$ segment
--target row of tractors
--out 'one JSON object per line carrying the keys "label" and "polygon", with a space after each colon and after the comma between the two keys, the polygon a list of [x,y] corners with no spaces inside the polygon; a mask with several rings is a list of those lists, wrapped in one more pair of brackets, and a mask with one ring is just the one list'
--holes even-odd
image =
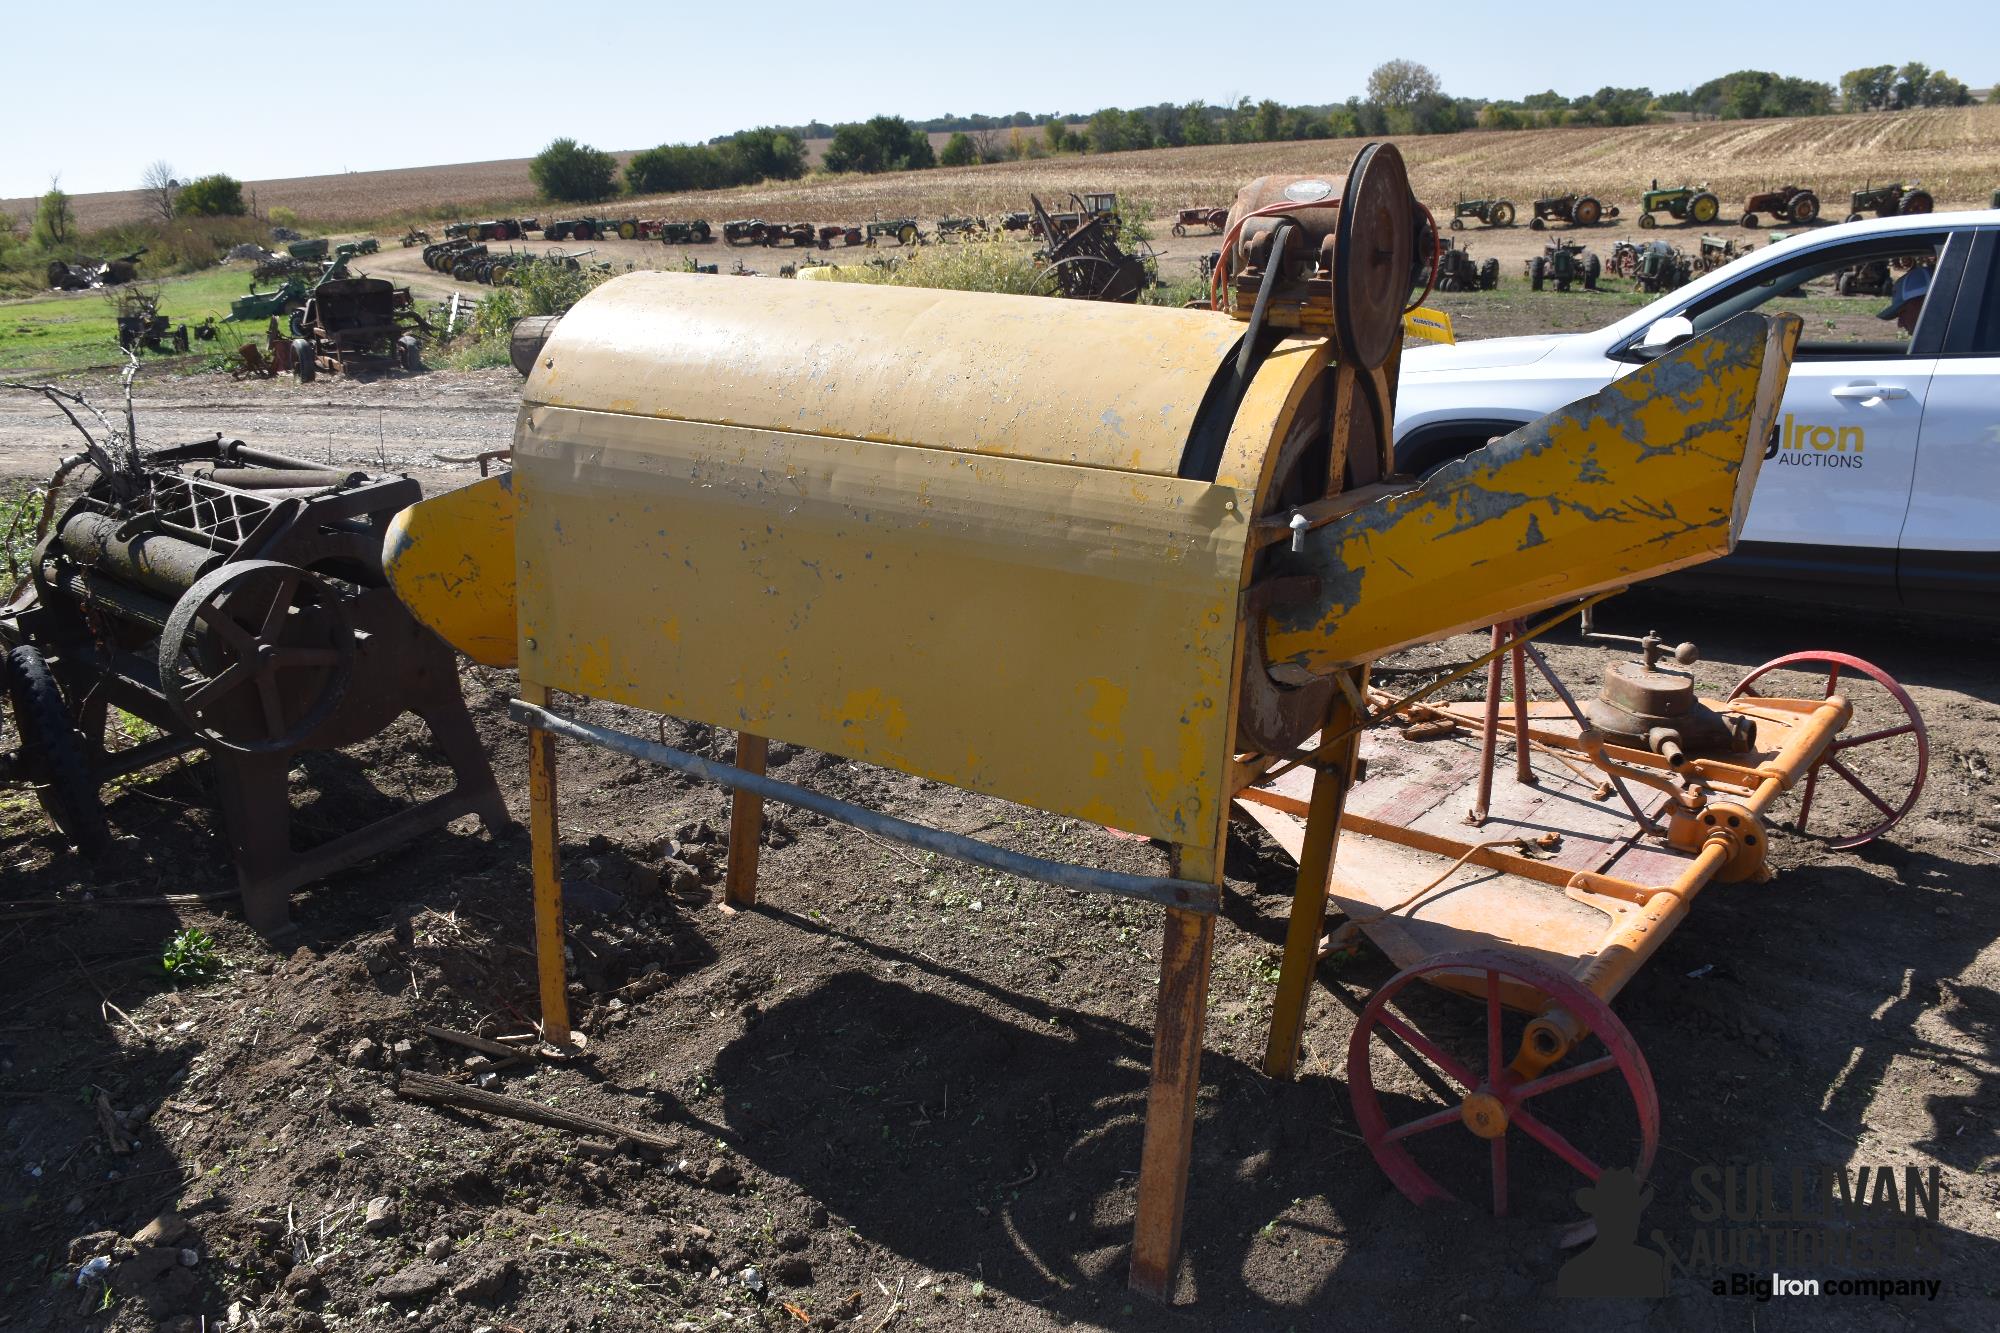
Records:
{"label": "row of tractors", "polygon": [[[535,265],[545,265],[577,272],[593,251],[566,252],[555,248],[539,253],[525,249],[496,250],[486,243],[462,238],[425,244],[421,256],[426,267],[462,282],[474,282],[497,286],[512,285],[522,270]],[[609,268],[600,260],[597,267]]]}
{"label": "row of tractors", "polygon": [[[1703,183],[1662,187],[1657,180],[1643,193],[1636,223],[1643,229],[1657,228],[1662,216],[1682,224],[1709,226],[1715,224],[1723,212],[1720,197]],[[1756,228],[1766,219],[1783,224],[1813,224],[1821,218],[1822,202],[1816,190],[1790,183],[1746,197],[1740,219],[1742,227]],[[1847,222],[1857,221],[1867,216],[1886,217],[1933,212],[1933,195],[1912,183],[1894,182],[1882,186],[1868,185],[1851,192]],[[1591,227],[1620,218],[1621,210],[1590,195],[1570,192],[1533,200],[1529,228],[1541,229],[1556,221],[1577,227]],[[1460,199],[1453,207],[1450,228],[1461,231],[1469,219],[1489,228],[1513,226],[1520,212],[1512,199]]]}
{"label": "row of tractors", "polygon": [[[673,246],[709,244],[718,239],[734,247],[800,248],[875,247],[888,241],[906,247],[937,241],[969,240],[1016,232],[1046,241],[1041,222],[1028,210],[990,218],[968,215],[939,218],[929,231],[914,217],[878,217],[859,224],[817,224],[809,222],[776,222],[754,217],[727,220],[717,229],[704,220],[595,216],[556,218],[502,218],[455,222],[443,227],[443,241],[434,241],[430,230],[413,228],[402,237],[404,247],[424,246],[426,264],[448,273],[478,246],[521,239],[533,233],[554,242],[587,242],[595,239],[654,240]],[[1098,217],[1118,218],[1117,194],[1100,191],[1076,197],[1072,210],[1048,214],[1051,228],[1065,236]],[[1222,208],[1181,209],[1173,226],[1175,236],[1185,236],[1191,228],[1220,231],[1228,211]],[[450,264],[433,263],[434,255],[452,259]]]}

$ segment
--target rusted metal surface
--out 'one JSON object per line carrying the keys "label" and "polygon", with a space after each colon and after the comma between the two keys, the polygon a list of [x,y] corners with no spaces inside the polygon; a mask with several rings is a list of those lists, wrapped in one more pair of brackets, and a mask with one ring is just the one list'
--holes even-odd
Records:
{"label": "rusted metal surface", "polygon": [[[335,471],[219,438],[163,450],[99,476],[58,514],[35,554],[35,579],[0,617],[0,644],[31,651],[47,665],[58,695],[52,702],[79,748],[67,801],[97,809],[97,787],[130,769],[129,757],[105,748],[108,713],[113,706],[161,729],[163,751],[205,750],[211,759],[249,921],[264,931],[284,924],[290,890],[471,812],[496,829],[507,816],[460,694],[451,650],[411,618],[388,585],[380,557],[388,520],[422,495],[414,480]],[[300,854],[292,850],[288,775],[301,752],[339,748],[373,736],[406,711],[423,717],[458,778],[452,790]]]}
{"label": "rusted metal surface", "polygon": [[1126,252],[1119,243],[1117,214],[1087,212],[1079,199],[1075,225],[1064,226],[1050,216],[1039,197],[1031,196],[1036,232],[1048,239],[1047,270],[1058,294],[1072,299],[1132,304],[1152,279],[1143,257]]}

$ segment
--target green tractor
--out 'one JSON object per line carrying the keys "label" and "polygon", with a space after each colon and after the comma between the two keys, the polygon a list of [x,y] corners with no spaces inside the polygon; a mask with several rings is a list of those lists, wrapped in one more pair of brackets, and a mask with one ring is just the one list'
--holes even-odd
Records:
{"label": "green tractor", "polygon": [[907,247],[919,244],[924,237],[915,218],[898,218],[873,220],[864,224],[864,245],[874,248],[882,238],[893,238],[901,245]]}
{"label": "green tractor", "polygon": [[1650,229],[1659,225],[1654,213],[1664,212],[1678,222],[1691,222],[1703,226],[1712,225],[1720,213],[1719,198],[1704,184],[1661,189],[1656,177],[1651,188],[1643,194],[1638,226],[1643,229]]}
{"label": "green tractor", "polygon": [[1464,230],[1465,218],[1473,218],[1483,225],[1491,227],[1507,227],[1514,223],[1517,210],[1513,201],[1504,199],[1484,199],[1468,200],[1461,198],[1455,203],[1450,225],[1451,230]]}
{"label": "green tractor", "polygon": [[1934,201],[1932,195],[1913,184],[1908,186],[1901,182],[1896,182],[1875,188],[1872,183],[1851,194],[1851,211],[1845,220],[1849,222],[1859,221],[1871,211],[1878,219],[1902,215],[1928,214],[1933,211]]}
{"label": "green tractor", "polygon": [[306,284],[298,275],[288,277],[282,286],[273,291],[261,293],[252,288],[248,294],[232,301],[228,322],[247,322],[284,314],[292,308],[303,305],[307,296]]}
{"label": "green tractor", "polygon": [[1546,245],[1544,256],[1537,256],[1528,262],[1527,271],[1532,291],[1542,291],[1547,283],[1552,282],[1558,292],[1567,292],[1573,284],[1581,284],[1585,290],[1596,291],[1603,264],[1597,255],[1586,253],[1581,243],[1567,240],[1555,240]]}
{"label": "green tractor", "polygon": [[1649,294],[1670,291],[1686,284],[1693,277],[1693,260],[1683,252],[1663,241],[1652,241],[1642,246],[1636,257],[1632,278],[1638,289]]}
{"label": "green tractor", "polygon": [[1495,290],[1499,275],[1499,261],[1493,257],[1476,263],[1467,248],[1445,238],[1441,243],[1435,287],[1438,292],[1466,292]]}

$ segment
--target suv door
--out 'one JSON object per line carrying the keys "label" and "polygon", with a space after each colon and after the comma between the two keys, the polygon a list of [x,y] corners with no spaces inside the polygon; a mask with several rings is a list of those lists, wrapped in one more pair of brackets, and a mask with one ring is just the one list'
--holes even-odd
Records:
{"label": "suv door", "polygon": [[[1809,248],[1783,262],[1752,269],[1738,281],[1709,292],[1683,311],[1700,335],[1740,311],[1792,312],[1806,322],[1775,433],[1767,449],[1738,549],[1727,564],[1730,574],[1781,595],[1792,590],[1823,600],[1834,586],[1843,603],[1894,606],[1897,602],[1896,555],[1910,498],[1921,424],[1952,303],[1947,280],[1956,270],[1946,260],[1970,248],[1971,232],[1900,231],[1834,246]],[[1883,264],[1890,287],[1914,267],[1929,266],[1935,276],[1912,336],[1877,315],[1892,299],[1887,293],[1842,295],[1841,274]]]}
{"label": "suv door", "polygon": [[2000,229],[1973,232],[1927,397],[1907,515],[1901,531],[1898,556],[1898,587],[1904,606],[1917,610],[1964,613],[1970,604],[1991,603],[1993,589],[2000,584],[2000,524],[1995,521],[1995,505],[2000,499]]}

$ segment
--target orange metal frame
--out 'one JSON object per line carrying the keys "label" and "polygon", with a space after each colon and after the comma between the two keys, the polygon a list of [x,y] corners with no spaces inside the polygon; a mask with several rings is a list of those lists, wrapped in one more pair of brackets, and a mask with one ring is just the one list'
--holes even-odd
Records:
{"label": "orange metal frame", "polygon": [[[1745,699],[1710,705],[1757,723],[1757,751],[1771,756],[1753,765],[1717,758],[1688,758],[1677,766],[1659,754],[1605,743],[1592,732],[1576,735],[1534,726],[1534,717],[1571,716],[1563,703],[1527,703],[1518,676],[1513,718],[1500,716],[1496,698],[1456,705],[1405,704],[1404,715],[1446,721],[1489,739],[1481,760],[1481,791],[1490,791],[1496,734],[1525,735],[1529,745],[1516,747],[1524,768],[1529,747],[1575,755],[1607,777],[1661,791],[1667,845],[1696,854],[1670,884],[1647,884],[1597,871],[1577,871],[1523,854],[1347,813],[1339,807],[1353,759],[1351,747],[1318,764],[1311,802],[1251,785],[1280,762],[1269,756],[1246,756],[1239,760],[1240,800],[1275,808],[1308,821],[1292,915],[1293,933],[1318,935],[1323,919],[1338,829],[1537,882],[1568,893],[1585,893],[1630,903],[1635,910],[1616,914],[1600,946],[1573,972],[1580,984],[1608,1003],[1683,920],[1696,896],[1713,880],[1734,881],[1766,877],[1764,813],[1814,766],[1852,716],[1851,705],[1837,694],[1821,700]],[[1536,993],[1505,994],[1509,1006],[1535,1014],[1512,1066],[1521,1078],[1535,1077],[1566,1054],[1582,1033],[1574,1017]],[[1266,1071],[1278,1076],[1291,1072],[1313,963],[1287,949],[1273,1021]],[[1335,767],[1339,792],[1323,797],[1321,787]],[[1515,645],[1497,642],[1491,659],[1497,673],[1500,656]],[[1623,846],[1647,835],[1637,823]],[[1412,910],[1432,889],[1405,907]]]}

